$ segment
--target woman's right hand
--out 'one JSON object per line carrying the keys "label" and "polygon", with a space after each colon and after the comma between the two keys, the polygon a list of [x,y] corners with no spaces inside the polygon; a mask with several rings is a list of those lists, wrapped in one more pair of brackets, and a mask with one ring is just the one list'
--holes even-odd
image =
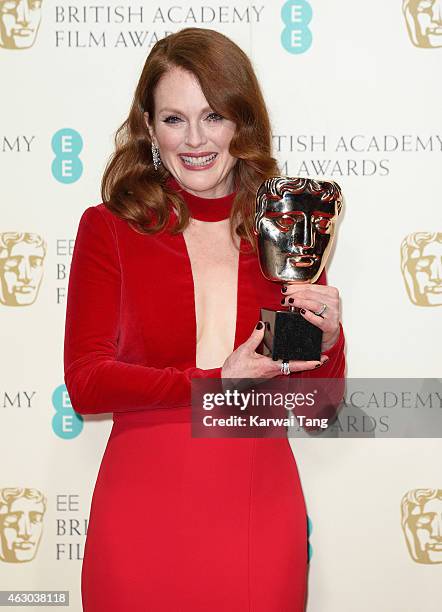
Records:
{"label": "woman's right hand", "polygon": [[[282,359],[275,361],[270,357],[259,354],[256,350],[263,339],[265,327],[262,321],[259,321],[249,338],[227,357],[222,367],[221,374],[221,378],[230,378],[234,379],[247,378],[253,379],[258,378],[272,378],[281,374],[281,369]],[[329,357],[322,355],[320,361],[298,361],[292,360],[288,361],[291,373],[315,369],[327,361]]]}

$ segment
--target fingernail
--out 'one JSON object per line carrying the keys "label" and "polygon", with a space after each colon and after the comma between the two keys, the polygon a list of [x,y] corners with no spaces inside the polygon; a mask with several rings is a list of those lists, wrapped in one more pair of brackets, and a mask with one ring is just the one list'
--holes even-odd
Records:
{"label": "fingernail", "polygon": [[283,298],[280,303],[283,304],[285,303],[285,298]]}
{"label": "fingernail", "polygon": [[301,314],[303,314],[303,316],[306,312],[306,310],[302,308],[300,310]]}
{"label": "fingernail", "polygon": [[256,326],[256,329],[259,330],[263,328],[263,323],[260,321],[259,321]]}
{"label": "fingernail", "polygon": [[287,290],[287,287],[285,286],[283,286],[281,290],[284,294]]}
{"label": "fingernail", "polygon": [[315,365],[315,368],[319,368],[322,364],[320,361],[319,363]]}
{"label": "fingernail", "polygon": [[289,298],[288,301],[289,303],[293,303],[294,302],[294,298]]}

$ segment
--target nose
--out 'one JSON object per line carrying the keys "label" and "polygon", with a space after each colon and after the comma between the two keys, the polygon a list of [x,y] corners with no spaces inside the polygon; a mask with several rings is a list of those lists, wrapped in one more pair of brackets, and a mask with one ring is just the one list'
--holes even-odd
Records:
{"label": "nose", "polygon": [[30,521],[29,514],[25,513],[23,513],[20,517],[18,521],[18,534],[21,538],[28,539],[30,538],[31,534],[31,526]]}
{"label": "nose", "polygon": [[17,17],[17,22],[24,26],[28,25],[30,19],[28,3],[28,0],[21,0],[18,4],[16,9]]}
{"label": "nose", "polygon": [[207,137],[205,131],[204,126],[198,121],[193,122],[189,121],[186,132],[185,139],[185,144],[190,147],[195,148],[201,147],[203,145],[207,142]]}
{"label": "nose", "polygon": [[31,268],[29,258],[25,257],[23,257],[20,262],[18,266],[18,276],[19,280],[25,283],[29,283],[29,282],[31,278]]}
{"label": "nose", "polygon": [[431,280],[439,283],[442,282],[442,259],[440,258],[435,257],[433,261],[430,266],[430,278]]}
{"label": "nose", "polygon": [[431,524],[431,537],[435,539],[442,540],[442,516],[435,516],[432,521]]}
{"label": "nose", "polygon": [[305,213],[300,213],[297,217],[293,225],[292,234],[293,246],[296,247],[306,249],[312,249],[315,245],[315,235],[311,216]]}

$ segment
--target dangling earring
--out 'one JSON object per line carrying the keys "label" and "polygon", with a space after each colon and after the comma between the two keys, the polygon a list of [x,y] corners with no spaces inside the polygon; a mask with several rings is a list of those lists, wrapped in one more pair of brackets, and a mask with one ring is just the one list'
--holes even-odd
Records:
{"label": "dangling earring", "polygon": [[152,142],[151,148],[152,150],[152,155],[154,167],[155,170],[159,170],[158,169],[162,162],[159,153],[159,148]]}

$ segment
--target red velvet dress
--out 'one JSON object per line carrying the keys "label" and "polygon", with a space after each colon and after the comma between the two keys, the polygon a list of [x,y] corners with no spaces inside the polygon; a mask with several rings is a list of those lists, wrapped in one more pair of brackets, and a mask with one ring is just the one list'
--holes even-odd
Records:
{"label": "red velvet dress", "polygon": [[[65,381],[73,407],[80,414],[112,413],[114,421],[94,489],[82,571],[82,599],[85,612],[303,612],[306,594],[307,542],[306,507],[295,460],[287,438],[192,438],[190,420],[190,394],[192,377],[220,377],[221,368],[205,369],[196,368],[196,327],[194,289],[191,265],[184,237],[166,232],[151,236],[139,234],[101,204],[87,208],[80,219],[70,273],[65,334]],[[260,306],[280,306],[280,286],[263,278],[257,258],[250,250],[239,255],[235,349],[248,338],[259,318]],[[193,216],[210,205],[215,220],[228,217],[232,196],[207,200],[183,193]],[[329,353],[329,363],[304,376],[341,377],[344,371],[343,332]],[[170,291],[180,299],[171,302]]]}

